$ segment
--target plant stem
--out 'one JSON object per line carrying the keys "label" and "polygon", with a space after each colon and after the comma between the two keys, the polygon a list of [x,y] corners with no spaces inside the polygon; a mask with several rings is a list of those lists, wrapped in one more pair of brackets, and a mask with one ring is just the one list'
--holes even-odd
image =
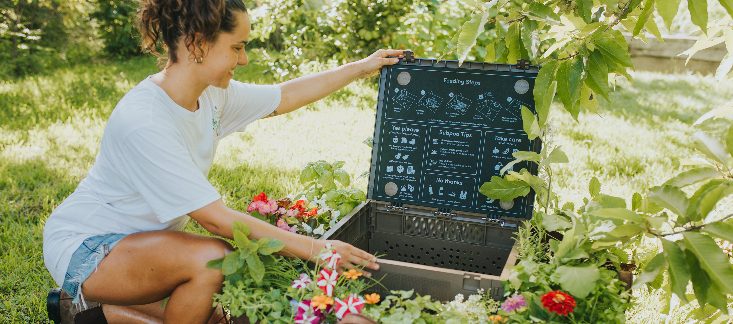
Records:
{"label": "plant stem", "polygon": [[706,226],[714,223],[723,222],[731,218],[733,218],[733,214],[729,214],[721,219],[714,222],[704,224],[690,227],[686,228],[683,230],[673,231],[669,233],[658,233],[650,232],[650,235],[651,234],[658,237],[664,237],[679,234],[686,232],[697,230],[698,230]]}

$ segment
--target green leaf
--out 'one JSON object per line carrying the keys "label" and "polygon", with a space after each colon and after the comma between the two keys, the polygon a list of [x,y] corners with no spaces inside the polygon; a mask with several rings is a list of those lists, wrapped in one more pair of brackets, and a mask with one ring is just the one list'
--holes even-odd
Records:
{"label": "green leaf", "polygon": [[593,177],[590,181],[589,186],[589,192],[591,197],[595,197],[600,194],[601,188],[601,184],[597,177]]}
{"label": "green leaf", "polygon": [[561,266],[556,269],[557,280],[561,287],[577,298],[585,298],[593,289],[600,276],[599,269],[593,265],[589,265],[585,266]]}
{"label": "green leaf", "polygon": [[691,271],[691,276],[694,292],[699,304],[703,305],[710,304],[724,311],[727,311],[727,303],[725,294],[721,292],[720,288],[713,280],[708,273],[705,272],[698,257],[694,253],[689,250],[685,250],[685,255]]}
{"label": "green leaf", "polygon": [[321,174],[318,180],[318,184],[322,187],[322,190],[326,191],[335,188],[333,173],[327,170],[322,173]]}
{"label": "green leaf", "polygon": [[233,274],[239,270],[244,264],[244,261],[240,257],[240,251],[233,251],[225,256],[222,263],[222,272],[225,276]]}
{"label": "green leaf", "polygon": [[659,187],[650,188],[649,198],[652,202],[673,212],[678,215],[685,215],[686,212],[689,206],[689,201],[685,193],[679,188],[671,186],[663,186]]}
{"label": "green leaf", "polygon": [[265,274],[265,270],[264,265],[257,254],[248,254],[246,257],[246,261],[248,266],[249,272],[253,279],[257,284],[261,284]]}
{"label": "green leaf", "polygon": [[698,221],[706,217],[711,210],[715,207],[720,200],[733,193],[733,183],[729,180],[712,180],[700,187],[693,195],[690,199],[689,206],[686,213],[690,220],[694,221]]}
{"label": "green leaf", "polygon": [[592,21],[592,16],[593,0],[577,0],[575,1],[576,5],[576,11],[579,17],[581,17],[585,23],[591,23]]}
{"label": "green leaf", "polygon": [[595,197],[593,197],[595,202],[597,202],[601,207],[606,208],[626,208],[626,204],[625,200],[621,198],[603,194],[600,194]]}
{"label": "green leaf", "polygon": [[464,23],[458,35],[456,46],[456,51],[459,62],[459,67],[464,62],[467,56],[475,44],[480,33],[484,31],[484,26],[488,19],[488,9],[486,11],[475,13],[470,20]]}
{"label": "green leaf", "polygon": [[224,258],[218,258],[220,259],[209,260],[211,261],[207,262],[207,268],[218,269],[222,269],[223,263]]}
{"label": "green leaf", "polygon": [[270,238],[263,238],[257,241],[259,247],[257,252],[262,255],[270,255],[277,252],[281,251],[285,247],[284,243],[278,240]]}
{"label": "green leaf", "polygon": [[730,16],[733,17],[733,0],[719,0],[720,4],[724,7]]}
{"label": "green leaf", "polygon": [[597,50],[592,52],[588,59],[586,68],[587,76],[585,80],[586,85],[594,91],[594,93],[601,95],[607,100],[609,100],[609,93],[608,78],[609,70],[603,55],[600,51]]}
{"label": "green leaf", "polygon": [[535,100],[535,107],[538,117],[538,121],[540,128],[544,127],[548,117],[551,104],[555,95],[557,84],[555,78],[558,65],[557,61],[550,61],[541,68],[535,81],[533,93]]}
{"label": "green leaf", "polygon": [[635,192],[632,196],[632,210],[636,211],[640,211],[641,208],[643,203],[643,197],[637,192]]}
{"label": "green leaf", "polygon": [[607,58],[608,58],[615,63],[623,67],[631,67],[632,63],[630,57],[627,41],[621,32],[617,30],[614,30],[596,34],[593,39],[595,47]]}
{"label": "green leaf", "polygon": [[552,164],[557,164],[568,163],[569,161],[568,157],[567,156],[560,148],[561,147],[555,147],[550,153],[547,158],[542,161],[542,165],[547,164],[547,165]]}
{"label": "green leaf", "polygon": [[507,63],[512,64],[516,64],[517,61],[522,58],[522,48],[521,29],[521,25],[518,21],[510,25],[507,32],[505,40],[508,51]]}
{"label": "green leaf", "polygon": [[556,24],[560,22],[560,16],[554,12],[552,8],[539,2],[530,2],[528,7],[527,16],[535,20],[547,22],[552,24]]}
{"label": "green leaf", "polygon": [[688,0],[688,7],[693,24],[699,27],[703,32],[707,33],[708,17],[708,7],[707,0]]}
{"label": "green leaf", "polygon": [[663,254],[660,253],[655,256],[646,266],[641,274],[637,278],[633,284],[632,289],[637,289],[644,285],[653,281],[662,274],[664,270],[667,265],[667,262]]}
{"label": "green leaf", "polygon": [[[670,29],[673,21],[679,9],[681,0],[662,0],[657,2],[656,7],[659,14],[663,19],[666,25],[667,29]],[[730,1],[726,0],[724,1]]]}
{"label": "green leaf", "polygon": [[612,240],[617,241],[624,239],[630,238],[636,236],[645,232],[646,228],[642,226],[635,224],[624,224],[618,226],[609,232],[607,233],[607,237]]}
{"label": "green leaf", "polygon": [[665,239],[661,239],[663,247],[663,252],[669,266],[670,285],[672,292],[678,296],[682,301],[687,301],[686,294],[686,290],[690,277],[690,271],[683,252],[677,243]]}
{"label": "green leaf", "polygon": [[526,183],[522,181],[508,181],[503,178],[496,176],[492,176],[491,181],[484,183],[478,191],[491,199],[506,201],[510,201],[518,197],[526,196],[530,191],[530,186]]}
{"label": "green leaf", "polygon": [[344,186],[349,186],[350,184],[350,178],[349,174],[345,171],[341,169],[336,169],[334,172],[333,177],[334,175],[335,180],[342,184]]}
{"label": "green leaf", "polygon": [[542,224],[544,228],[548,231],[559,231],[569,229],[572,225],[571,221],[564,216],[556,214],[547,214],[542,217]]}
{"label": "green leaf", "polygon": [[239,222],[235,222],[233,226],[233,238],[237,246],[241,248],[245,247],[249,245],[250,241],[248,237],[249,233],[249,228],[243,223]]}
{"label": "green leaf", "polygon": [[695,232],[684,232],[683,236],[686,249],[691,252],[696,256],[701,268],[705,271],[713,283],[718,286],[721,292],[727,294],[733,294],[733,270],[727,256],[711,237]]}
{"label": "green leaf", "polygon": [[722,175],[717,169],[710,167],[700,167],[685,171],[666,181],[662,186],[669,186],[680,187],[680,188],[700,182],[716,178],[722,177]]}
{"label": "green leaf", "polygon": [[643,10],[638,19],[633,31],[633,36],[637,36],[643,28],[650,17],[654,10],[654,6],[655,0],[645,0],[644,3]]}
{"label": "green leaf", "polygon": [[695,142],[695,147],[709,158],[718,162],[725,165],[729,161],[729,156],[723,144],[721,143],[715,138],[703,132],[699,131],[694,134]]}
{"label": "green leaf", "polygon": [[733,242],[733,224],[728,223],[719,221],[705,225],[702,229],[702,231],[711,235],[727,241],[729,242]]}
{"label": "green leaf", "polygon": [[318,176],[317,172],[312,168],[312,167],[308,166],[301,171],[299,179],[301,184],[306,184],[310,182],[315,180]]}
{"label": "green leaf", "polygon": [[567,111],[577,120],[579,111],[579,107],[578,102],[580,95],[583,67],[583,62],[581,56],[576,56],[574,59],[563,61],[558,68],[557,75],[558,84],[557,93]]}
{"label": "green leaf", "polygon": [[642,217],[636,213],[625,208],[600,208],[602,209],[597,209],[590,212],[590,215],[602,218],[619,221],[626,221],[638,224],[642,224],[644,221]]}
{"label": "green leaf", "polygon": [[528,136],[529,140],[533,140],[541,135],[541,130],[538,122],[536,117],[526,106],[522,105],[521,110],[522,119],[523,123],[523,128],[525,132]]}
{"label": "green leaf", "polygon": [[729,129],[726,136],[726,147],[729,155],[733,156],[733,126],[729,128]]}

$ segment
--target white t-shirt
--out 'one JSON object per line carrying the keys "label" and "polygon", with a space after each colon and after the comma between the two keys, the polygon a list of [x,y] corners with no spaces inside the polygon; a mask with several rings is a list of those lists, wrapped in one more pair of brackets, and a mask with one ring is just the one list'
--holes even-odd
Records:
{"label": "white t-shirt", "polygon": [[74,192],[55,209],[45,224],[43,238],[44,262],[57,284],[62,285],[72,254],[86,238],[100,234],[117,233],[128,234],[145,231],[162,230],[182,230],[190,218],[186,215],[219,199],[220,195],[207,178],[219,140],[234,132],[243,131],[248,124],[269,114],[279,105],[281,95],[280,86],[246,84],[232,80],[227,90],[209,86],[199,98],[199,109],[192,112],[178,105],[157,85],[147,77],[122,98],[113,111],[104,132],[99,153],[93,166]]}

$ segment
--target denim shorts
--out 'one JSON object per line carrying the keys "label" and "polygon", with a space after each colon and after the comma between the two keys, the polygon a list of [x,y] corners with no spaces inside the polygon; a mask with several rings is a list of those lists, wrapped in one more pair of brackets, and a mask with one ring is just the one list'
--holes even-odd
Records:
{"label": "denim shorts", "polygon": [[81,290],[81,285],[97,268],[102,259],[108,255],[113,247],[122,239],[127,235],[125,234],[104,234],[87,238],[73,254],[66,272],[64,281],[62,285],[62,289],[73,298],[72,303],[78,305],[81,297],[81,302],[86,306]]}

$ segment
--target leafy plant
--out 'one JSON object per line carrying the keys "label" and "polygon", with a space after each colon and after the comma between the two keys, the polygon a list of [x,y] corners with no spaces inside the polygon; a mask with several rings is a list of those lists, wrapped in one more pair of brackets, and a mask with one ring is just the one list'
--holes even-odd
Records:
{"label": "leafy plant", "polygon": [[311,162],[307,164],[300,174],[300,183],[306,187],[301,194],[311,201],[322,201],[330,209],[338,213],[333,217],[344,216],[353,210],[357,205],[366,200],[366,194],[361,190],[349,187],[351,183],[351,179],[349,175],[343,168],[345,162],[341,161],[330,163],[322,161]]}

